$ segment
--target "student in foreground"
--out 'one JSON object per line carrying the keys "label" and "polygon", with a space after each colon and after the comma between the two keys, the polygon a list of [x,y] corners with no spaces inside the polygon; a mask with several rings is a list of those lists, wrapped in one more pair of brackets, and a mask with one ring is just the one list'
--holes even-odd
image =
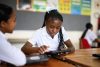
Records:
{"label": "student in foreground", "polygon": [[0,4],[0,61],[2,62],[6,62],[11,64],[15,66],[24,66],[22,65],[26,64],[26,58],[24,53],[20,50],[10,44],[7,40],[4,34],[7,33],[12,33],[14,29],[16,22],[15,23],[16,19],[15,12],[14,11],[10,6],[2,4]]}
{"label": "student in foreground", "polygon": [[56,10],[52,10],[48,12],[46,12],[44,19],[44,23],[42,27],[43,28],[37,29],[35,34],[33,34],[34,36],[28,40],[24,46],[22,47],[22,51],[27,55],[32,55],[30,54],[38,53],[42,54],[46,52],[58,50],[61,50],[61,45],[63,45],[63,44],[67,46],[66,50],[67,50],[71,51],[68,53],[74,52],[75,50],[75,49],[70,40],[63,26],[62,27],[63,22],[63,18],[61,14]]}

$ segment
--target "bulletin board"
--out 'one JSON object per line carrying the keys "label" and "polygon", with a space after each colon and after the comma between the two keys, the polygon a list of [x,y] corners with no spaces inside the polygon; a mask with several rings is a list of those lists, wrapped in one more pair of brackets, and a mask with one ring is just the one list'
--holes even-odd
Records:
{"label": "bulletin board", "polygon": [[[19,9],[23,9],[24,6],[24,10],[27,9],[25,10],[30,10],[36,12],[45,12],[53,9],[57,9],[60,13],[68,14],[81,15],[88,15],[88,17],[91,13],[91,0],[23,0],[19,0],[19,4],[18,5],[22,4],[21,5],[23,6]],[[29,4],[27,3],[26,6],[24,2],[27,2],[29,1]]]}

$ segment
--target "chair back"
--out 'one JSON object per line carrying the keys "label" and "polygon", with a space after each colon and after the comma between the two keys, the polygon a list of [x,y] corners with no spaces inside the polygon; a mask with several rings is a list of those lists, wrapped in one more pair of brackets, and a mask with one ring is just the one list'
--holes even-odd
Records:
{"label": "chair back", "polygon": [[91,47],[87,40],[83,38],[84,39],[80,39],[80,48],[83,49],[91,48]]}

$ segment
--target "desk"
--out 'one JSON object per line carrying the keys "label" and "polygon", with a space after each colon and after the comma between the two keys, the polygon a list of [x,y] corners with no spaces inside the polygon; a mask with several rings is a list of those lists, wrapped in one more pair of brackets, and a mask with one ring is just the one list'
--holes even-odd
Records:
{"label": "desk", "polygon": [[90,49],[80,49],[75,51],[75,53],[64,56],[65,60],[73,64],[78,65],[85,67],[100,67],[100,59],[97,58],[92,56],[92,54],[96,53],[100,53],[100,48],[92,48]]}
{"label": "desk", "polygon": [[75,67],[75,66],[66,62],[63,62],[56,59],[49,59],[49,61],[41,63],[36,64],[32,64],[23,66],[24,67]]}

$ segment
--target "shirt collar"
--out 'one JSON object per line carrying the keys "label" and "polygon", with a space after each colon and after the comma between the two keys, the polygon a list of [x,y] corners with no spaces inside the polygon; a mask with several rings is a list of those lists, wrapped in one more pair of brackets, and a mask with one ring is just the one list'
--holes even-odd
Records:
{"label": "shirt collar", "polygon": [[0,32],[0,36],[1,34],[4,38],[5,37],[4,33],[1,31]]}
{"label": "shirt collar", "polygon": [[93,31],[90,29],[88,29],[88,31]]}

